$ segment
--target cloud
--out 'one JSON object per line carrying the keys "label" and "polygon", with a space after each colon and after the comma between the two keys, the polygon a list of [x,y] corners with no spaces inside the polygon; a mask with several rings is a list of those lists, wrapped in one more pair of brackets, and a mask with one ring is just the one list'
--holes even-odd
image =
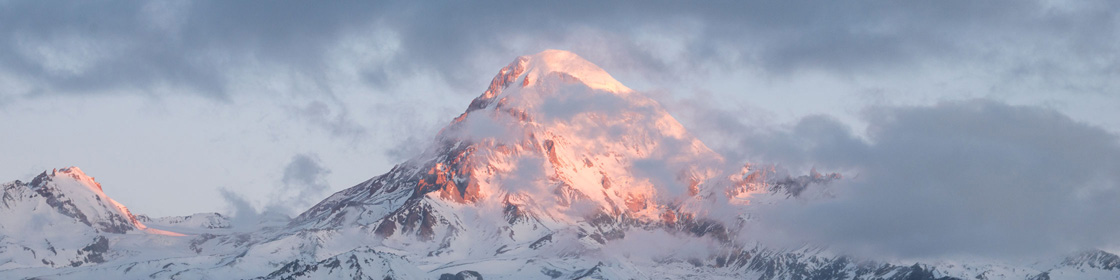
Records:
{"label": "cloud", "polygon": [[[689,195],[689,187],[686,183],[687,178],[682,178],[688,168],[701,163],[693,162],[680,162],[659,155],[655,155],[659,157],[644,159],[638,159],[633,161],[627,170],[638,180],[644,179],[649,181],[656,191],[657,199],[664,202],[678,200]],[[672,151],[672,148],[666,148],[665,151]]]}
{"label": "cloud", "polygon": [[305,210],[313,204],[323,199],[329,187],[326,181],[326,177],[331,171],[323,166],[317,155],[313,154],[296,154],[284,167],[279,187],[272,192],[270,198],[266,201],[262,210],[258,210],[246,197],[231,190],[223,188],[219,190],[231,214],[231,220],[239,227],[252,227],[257,226],[264,222],[281,222],[296,214]]}
{"label": "cloud", "polygon": [[290,162],[285,166],[281,180],[282,186],[277,196],[271,204],[284,208],[288,213],[296,213],[305,209],[323,198],[325,191],[329,190],[329,186],[326,181],[326,177],[331,171],[323,166],[317,155],[313,154],[298,154],[293,156]]}
{"label": "cloud", "polygon": [[261,214],[245,197],[226,188],[218,189],[227,206],[227,210],[232,224],[236,227],[250,227],[258,224],[261,219]]}
{"label": "cloud", "polygon": [[609,119],[616,119],[624,117],[618,111],[643,109],[635,107],[632,103],[621,96],[614,94],[589,88],[581,84],[559,86],[554,96],[547,97],[547,102],[541,102],[539,111],[544,120],[541,121],[566,120],[572,119],[577,115],[588,113],[605,116]]}
{"label": "cloud", "polygon": [[763,108],[745,106],[731,110],[723,109],[723,100],[712,95],[700,93],[688,99],[672,101],[665,103],[668,110],[679,116],[683,124],[709,147],[726,158],[735,167],[744,163],[778,163],[796,173],[804,173],[817,166],[834,170],[840,167],[833,162],[825,161],[822,157],[813,158],[811,153],[832,153],[831,157],[850,157],[854,154],[864,154],[866,149],[862,139],[853,133],[849,127],[833,117],[826,115],[813,115],[802,117],[792,124],[786,124],[776,120]]}
{"label": "cloud", "polygon": [[326,184],[322,178],[331,172],[320,165],[319,160],[314,154],[296,154],[284,169],[282,180],[285,186],[301,190],[301,196],[310,192],[320,192],[326,188]]}
{"label": "cloud", "polygon": [[830,188],[837,193],[837,198],[810,201],[792,200],[762,207],[761,227],[811,243],[828,244],[848,252],[875,256],[916,257],[976,256],[981,257],[1015,257],[1059,254],[1084,249],[1111,246],[1120,242],[1120,224],[1106,221],[1120,210],[1120,147],[1117,136],[1099,128],[1073,121],[1069,117],[1047,108],[1027,106],[1013,106],[989,100],[970,100],[915,107],[881,107],[868,110],[868,140],[859,139],[844,125],[824,117],[809,117],[780,133],[771,133],[763,145],[783,142],[786,148],[775,150],[788,156],[773,155],[772,159],[849,170],[851,174]]}
{"label": "cloud", "polygon": [[240,74],[267,69],[289,69],[294,75],[330,85],[332,69],[346,68],[327,59],[351,37],[370,37],[375,42],[360,52],[381,52],[385,58],[362,66],[359,70],[375,88],[392,84],[397,75],[432,75],[456,88],[473,94],[484,85],[488,74],[510,58],[549,48],[565,48],[576,52],[610,69],[654,81],[686,82],[707,72],[746,67],[778,75],[808,71],[820,71],[847,76],[923,67],[938,63],[987,62],[1014,81],[1033,80],[1053,86],[1067,85],[1090,90],[1106,90],[1117,85],[1109,80],[1120,68],[1114,54],[1118,51],[1116,1],[1081,1],[1074,3],[1054,3],[1046,1],[941,1],[934,3],[804,3],[798,4],[759,2],[690,3],[666,2],[637,5],[609,2],[498,3],[352,2],[277,5],[264,2],[91,2],[59,8],[48,3],[16,1],[0,3],[0,70],[36,83],[27,94],[90,93],[126,89],[185,88],[196,94],[217,98],[252,90],[233,90],[230,84],[239,82]]}
{"label": "cloud", "polygon": [[329,132],[332,136],[339,137],[344,137],[358,140],[368,134],[366,128],[356,122],[350,115],[349,111],[346,106],[337,104],[333,107],[322,101],[313,101],[302,107],[295,110],[297,118],[308,122]]}
{"label": "cloud", "polygon": [[[263,97],[278,103],[289,114],[351,141],[374,134],[400,144],[401,149],[386,149],[387,156],[399,159],[418,153],[409,146],[410,139],[427,139],[447,121],[440,112],[462,110],[468,99],[481,93],[494,73],[514,57],[552,48],[571,50],[596,63],[633,87],[671,87],[685,93],[692,89],[715,90],[725,98],[744,97],[741,88],[768,81],[797,84],[806,73],[823,73],[853,82],[846,86],[878,88],[888,93],[899,88],[958,83],[976,97],[1017,91],[1061,99],[1068,93],[1098,93],[1107,103],[1116,100],[1106,95],[1120,87],[1120,69],[1116,1],[1084,1],[1056,4],[1046,1],[950,1],[898,4],[888,2],[779,4],[763,2],[687,3],[666,2],[642,4],[603,2],[508,3],[348,2],[307,4],[259,2],[88,2],[64,7],[42,2],[9,1],[0,3],[0,95],[0,107],[46,96],[134,94],[150,96],[183,95],[199,96],[239,106],[257,106]],[[973,84],[959,83],[961,76],[980,75]],[[851,88],[841,87],[818,95],[840,95]],[[781,94],[753,91],[749,96]]]}
{"label": "cloud", "polygon": [[195,94],[217,98],[226,98],[232,73],[252,67],[255,62],[301,69],[302,75],[313,76],[321,67],[324,48],[349,26],[366,22],[358,11],[371,11],[367,8],[332,5],[264,5],[260,3],[155,2],[151,3],[137,3],[98,1],[60,7],[47,3],[5,2],[0,10],[0,34],[5,35],[0,60],[6,69],[35,82],[47,94],[70,93],[94,93],[102,90],[131,89],[151,90],[166,86],[188,88]]}
{"label": "cloud", "polygon": [[[721,245],[708,238],[701,238],[681,233],[671,233],[659,230],[634,230],[628,232],[621,238],[607,243],[602,251],[605,254],[616,257],[627,258],[632,261],[656,263],[664,263],[669,260],[684,261],[700,260],[709,258],[721,249]],[[652,247],[651,244],[659,244]]]}
{"label": "cloud", "polygon": [[516,124],[511,120],[507,118],[494,116],[497,114],[489,111],[481,110],[469,113],[463,120],[449,131],[445,137],[448,139],[463,139],[469,141],[481,141],[491,139],[501,141],[505,141],[509,139],[516,139]]}
{"label": "cloud", "polygon": [[[373,119],[389,115],[403,116],[389,121],[430,118],[445,109],[432,100],[448,100],[448,92],[472,97],[480,93],[495,71],[514,57],[550,48],[571,49],[620,77],[711,90],[720,79],[736,79],[745,72],[763,81],[820,72],[891,90],[896,73],[915,75],[896,87],[953,84],[971,73],[983,73],[980,84],[963,87],[998,94],[1020,89],[1063,98],[1065,93],[1096,93],[1104,97],[1120,88],[1119,1],[946,1],[898,4],[893,2],[819,3],[730,2],[718,3],[526,2],[503,3],[339,2],[309,4],[260,2],[83,2],[62,7],[42,1],[0,1],[0,107],[19,102],[24,98],[53,95],[134,94],[187,94],[225,101],[237,95],[266,96],[286,101],[293,95],[327,95],[331,103],[313,102],[290,112],[339,136],[368,134],[354,119]],[[1100,245],[1110,226],[1076,224],[1096,219],[1071,219],[1079,213],[1085,217],[1107,217],[1116,213],[1101,201],[1114,197],[1116,173],[1114,137],[1044,108],[1008,106],[991,101],[969,101],[922,107],[885,108],[869,114],[867,138],[830,116],[813,116],[787,128],[764,122],[742,124],[738,113],[695,112],[694,128],[715,134],[702,139],[730,158],[760,160],[801,168],[852,171],[860,175],[842,187],[845,196],[800,210],[775,209],[789,219],[821,228],[770,221],[792,231],[839,232],[828,236],[807,234],[805,238],[906,255],[970,252],[987,254],[1014,253],[1013,247],[1033,238],[1040,239],[1038,251]],[[285,191],[314,194],[326,169],[310,154],[305,162],[297,154],[288,165],[307,172],[281,183]],[[412,110],[385,108],[368,116],[351,100],[380,99],[393,91],[393,108],[405,97],[422,96]],[[900,217],[930,217],[928,223],[887,221],[863,204],[884,207]],[[389,154],[399,159],[418,152],[407,143]],[[244,210],[244,201],[223,190],[223,196]],[[443,119],[397,128],[405,133]],[[344,76],[357,74],[364,85],[348,84]],[[415,80],[448,85],[430,90]],[[831,225],[824,217],[852,223]],[[1036,230],[1016,218],[1040,224]],[[486,135],[493,129],[475,127]]]}

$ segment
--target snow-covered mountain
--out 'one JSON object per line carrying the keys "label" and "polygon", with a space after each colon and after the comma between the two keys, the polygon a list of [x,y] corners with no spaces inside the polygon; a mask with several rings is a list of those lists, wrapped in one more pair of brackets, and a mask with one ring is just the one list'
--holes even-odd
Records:
{"label": "snow-covered mountain", "polygon": [[0,199],[0,269],[28,267],[75,267],[100,263],[107,259],[107,248],[111,238],[118,235],[137,234],[147,234],[176,236],[181,234],[145,227],[127,208],[108,197],[102,190],[100,185],[75,166],[39,174],[28,183],[17,181],[3,184],[3,195]]}
{"label": "snow-covered mountain", "polygon": [[987,279],[1120,278],[1120,258],[1106,251],[1094,251],[1029,266],[983,263],[901,263],[888,260],[857,259],[816,247],[770,248],[745,229],[752,225],[752,206],[785,199],[828,199],[827,183],[842,178],[837,174],[790,175],[773,166],[758,164],[733,167],[692,135],[655,101],[624,86],[600,68],[570,52],[551,50],[518,58],[500,71],[483,94],[436,136],[423,153],[378,176],[334,194],[283,225],[245,231],[231,226],[230,218],[214,213],[158,218],[135,216],[103,193],[99,184],[74,167],[44,173],[28,183],[17,181],[5,184],[0,215],[0,274],[12,278],[79,279],[682,279]]}

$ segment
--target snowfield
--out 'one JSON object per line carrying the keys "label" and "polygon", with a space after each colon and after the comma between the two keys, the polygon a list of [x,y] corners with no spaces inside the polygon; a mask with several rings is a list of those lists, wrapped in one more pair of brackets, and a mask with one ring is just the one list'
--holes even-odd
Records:
{"label": "snowfield", "polygon": [[810,245],[793,248],[769,247],[745,230],[754,220],[754,206],[790,199],[829,199],[827,184],[842,177],[838,174],[791,175],[768,165],[729,166],[728,162],[693,136],[657,102],[619,83],[602,69],[570,52],[552,50],[519,58],[498,72],[487,90],[435,137],[424,153],[366,181],[336,193],[287,222],[246,229],[234,227],[229,217],[214,213],[158,218],[136,215],[104,194],[99,183],[76,167],[47,171],[28,182],[14,181],[0,185],[0,279],[668,279],[1120,279],[1120,256],[1098,250],[1021,265],[986,260],[919,263],[855,258]]}

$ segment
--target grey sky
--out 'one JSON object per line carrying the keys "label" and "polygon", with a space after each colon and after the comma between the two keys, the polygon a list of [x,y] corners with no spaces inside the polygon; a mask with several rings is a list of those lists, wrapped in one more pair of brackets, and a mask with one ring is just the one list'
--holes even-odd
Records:
{"label": "grey sky", "polygon": [[[806,146],[831,144],[861,150],[877,159],[889,158],[890,135],[876,134],[881,116],[909,116],[904,112],[951,111],[970,106],[1056,113],[1054,128],[1076,127],[1099,134],[1120,132],[1120,4],[1115,1],[945,1],[927,2],[861,1],[856,3],[745,1],[690,3],[672,1],[635,3],[607,2],[342,2],[314,3],[163,1],[147,2],[101,1],[61,4],[39,1],[0,1],[0,131],[5,131],[0,150],[0,180],[26,179],[46,169],[76,164],[100,180],[108,194],[137,212],[157,216],[222,210],[233,193],[261,209],[286,186],[285,169],[301,156],[314,156],[319,178],[328,190],[317,194],[323,196],[381,173],[412,154],[483,91],[497,71],[518,56],[550,49],[571,50],[604,68],[624,84],[658,99],[699,138],[731,159],[786,159],[789,166],[834,163],[839,168],[869,168],[855,149],[806,152]],[[1026,131],[1035,124],[1008,121],[1008,116],[965,114],[961,116],[1002,119],[1010,131]],[[787,142],[770,142],[775,134],[815,137]],[[1024,146],[1057,149],[1066,145],[1028,144]],[[988,135],[992,141],[1012,140]]]}

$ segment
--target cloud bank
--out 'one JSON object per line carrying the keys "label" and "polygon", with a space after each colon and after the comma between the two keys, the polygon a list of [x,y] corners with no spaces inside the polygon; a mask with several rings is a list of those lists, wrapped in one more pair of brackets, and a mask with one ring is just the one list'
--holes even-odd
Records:
{"label": "cloud bank", "polygon": [[260,2],[147,2],[92,1],[61,7],[42,2],[4,1],[0,8],[0,75],[13,82],[8,95],[79,94],[137,90],[141,92],[184,92],[222,99],[259,88],[242,88],[243,80],[266,68],[291,80],[307,80],[306,92],[329,95],[336,71],[353,71],[372,87],[391,87],[410,76],[430,76],[474,96],[497,66],[511,58],[549,48],[573,50],[615,72],[652,81],[685,82],[710,72],[745,67],[778,76],[814,70],[849,77],[907,69],[913,71],[946,65],[984,67],[1012,83],[1021,82],[1097,93],[1116,88],[1120,28],[1115,1],[945,1],[901,5],[888,1],[849,3],[809,2],[796,4],[746,1],[694,3],[658,2],[641,4],[589,1],[579,3],[491,2],[451,3],[407,2],[340,2],[311,4]]}
{"label": "cloud bank", "polygon": [[836,198],[806,201],[792,200],[762,207],[761,225],[779,234],[818,244],[826,244],[851,253],[879,256],[914,257],[974,256],[979,257],[1017,257],[1055,254],[1114,245],[1120,243],[1120,224],[1115,221],[1120,212],[1120,142],[1115,134],[1078,122],[1050,109],[1028,106],[1012,106],[989,100],[973,100],[912,107],[882,107],[867,110],[867,140],[858,137],[846,126],[825,116],[807,117],[794,126],[747,139],[743,144],[773,147],[781,142],[782,148],[764,148],[770,159],[795,165],[813,165],[820,169],[848,170],[847,178],[830,187]]}

